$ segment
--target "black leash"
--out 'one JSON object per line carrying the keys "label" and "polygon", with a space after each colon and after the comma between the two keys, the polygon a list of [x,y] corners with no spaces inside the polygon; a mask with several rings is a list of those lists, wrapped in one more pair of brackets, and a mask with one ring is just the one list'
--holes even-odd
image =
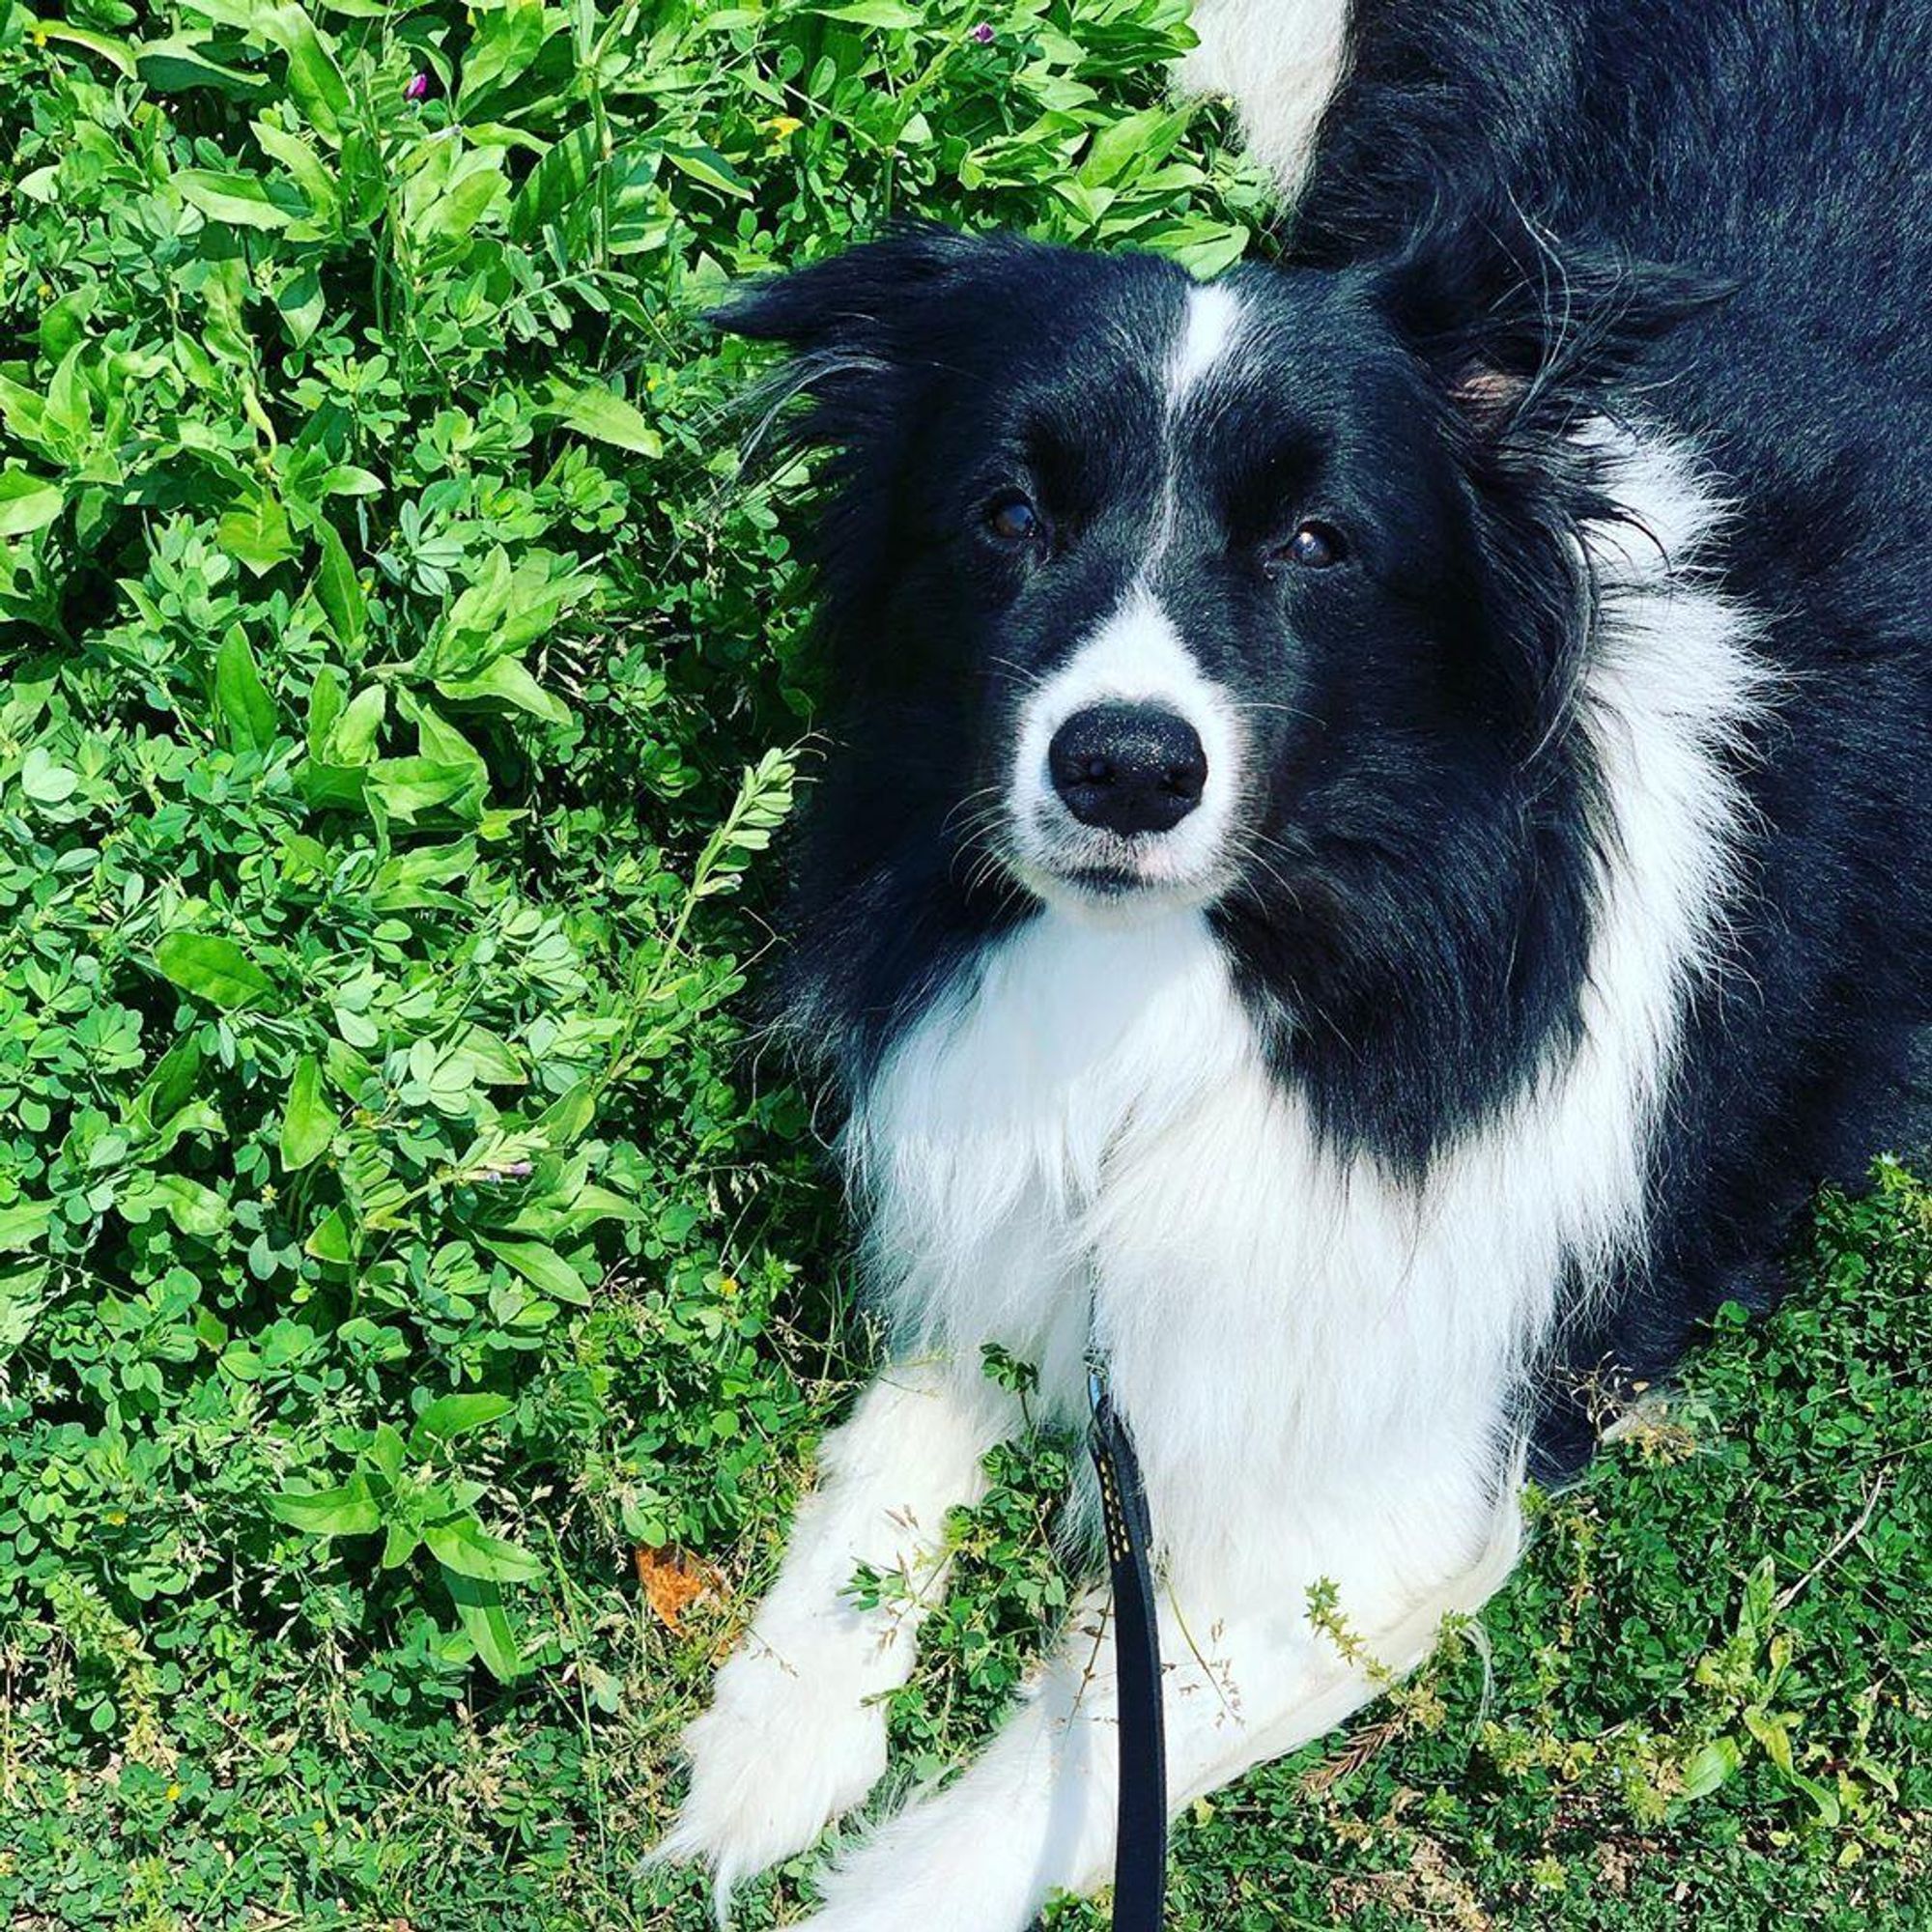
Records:
{"label": "black leash", "polygon": [[1160,1661],[1148,1506],[1140,1466],[1126,1427],[1115,1413],[1103,1369],[1090,1361],[1091,1449],[1101,1495],[1112,1589],[1119,1735],[1119,1791],[1112,1932],[1159,1932],[1164,1913],[1167,1844],[1167,1799]]}

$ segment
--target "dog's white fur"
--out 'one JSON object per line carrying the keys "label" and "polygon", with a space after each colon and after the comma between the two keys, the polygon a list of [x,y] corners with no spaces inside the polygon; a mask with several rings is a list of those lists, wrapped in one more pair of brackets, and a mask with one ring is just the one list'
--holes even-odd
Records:
{"label": "dog's white fur", "polygon": [[1301,188],[1309,167],[1321,120],[1347,67],[1350,0],[1198,0],[1193,21],[1200,43],[1178,68],[1178,85],[1189,95],[1232,97],[1237,106],[1244,144],[1291,199]]}
{"label": "dog's white fur", "polygon": [[[1523,1367],[1555,1317],[1562,1281],[1602,1279],[1641,1230],[1650,1142],[1688,983],[1718,967],[1742,801],[1728,757],[1765,696],[1746,616],[1696,576],[1694,554],[1717,511],[1681,450],[1603,431],[1627,523],[1591,537],[1603,615],[1577,707],[1602,764],[1608,815],[1580,1044],[1500,1118],[1453,1147],[1418,1187],[1323,1149],[1299,1099],[1274,1082],[1200,911],[1183,907],[1127,927],[1056,904],[980,959],[895,1048],[856,1108],[844,1151],[901,1360],[827,1441],[822,1486],[803,1510],[779,1580],[688,1740],[695,1782],[668,1851],[713,1861],[722,1884],[804,1845],[872,1784],[884,1762],[879,1696],[905,1679],[919,1616],[944,1583],[943,1511],[981,1493],[983,1452],[1018,1417],[980,1373],[980,1345],[995,1341],[1038,1362],[1044,1402],[1076,1419],[1091,1323],[1136,1437],[1163,1555],[1170,1792],[1177,1806],[1334,1725],[1378,1690],[1385,1674],[1344,1660],[1305,1614],[1311,1585],[1333,1582],[1345,1620],[1388,1671],[1418,1661],[1446,1614],[1479,1606],[1514,1561]],[[1051,1890],[1100,1881],[1110,1859],[1115,1784],[1111,1669],[1087,1603],[1001,1736],[957,1783],[916,1801],[838,1858],[810,1932],[1018,1932]],[[913,1578],[912,1602],[860,1613],[840,1594],[861,1560]]]}
{"label": "dog's white fur", "polygon": [[[1050,905],[1069,897],[1061,877],[1075,867],[1131,868],[1139,881],[1130,903],[1143,913],[1152,904],[1197,904],[1229,876],[1232,835],[1241,795],[1242,736],[1238,715],[1229,696],[1207,679],[1168,614],[1143,581],[1076,654],[1027,699],[1019,731],[1008,809],[1007,862],[1028,887]],[[1047,753],[1056,730],[1077,712],[1111,699],[1164,706],[1193,723],[1205,753],[1208,774],[1199,807],[1157,840],[1134,840],[1076,821],[1051,781]]]}

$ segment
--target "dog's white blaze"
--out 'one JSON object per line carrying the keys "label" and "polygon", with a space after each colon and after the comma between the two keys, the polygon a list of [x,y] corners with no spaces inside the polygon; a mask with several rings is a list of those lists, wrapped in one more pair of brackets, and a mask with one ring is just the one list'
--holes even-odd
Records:
{"label": "dog's white blaze", "polygon": [[1025,883],[1046,900],[1087,904],[1094,917],[1106,917],[1105,905],[1076,900],[1054,877],[1063,867],[1122,863],[1126,841],[1075,820],[1054,792],[1047,753],[1058,728],[1083,708],[1109,700],[1163,704],[1194,725],[1207,758],[1208,779],[1199,807],[1164,835],[1137,839],[1132,861],[1152,895],[1134,895],[1122,907],[1139,923],[1164,894],[1198,899],[1212,886],[1226,851],[1240,788],[1241,737],[1237,714],[1227,693],[1206,676],[1151,589],[1137,581],[1120,606],[1064,666],[1030,696],[1021,720],[1009,793],[1011,855]]}
{"label": "dog's white blaze", "polygon": [[1151,527],[1136,582],[1142,587],[1152,584],[1179,527],[1181,441],[1177,430],[1188,402],[1234,357],[1242,320],[1242,304],[1234,291],[1223,283],[1191,286],[1182,311],[1179,330],[1169,358],[1161,426],[1162,454],[1158,495]]}
{"label": "dog's white blaze", "polygon": [[1179,338],[1168,368],[1167,406],[1172,413],[1229,353],[1240,323],[1241,305],[1234,292],[1224,285],[1203,284],[1189,289]]}
{"label": "dog's white blaze", "polygon": [[[1691,980],[1719,969],[1744,805],[1727,757],[1767,696],[1747,616],[1695,576],[1693,551],[1717,513],[1685,457],[1665,444],[1605,439],[1622,505],[1659,545],[1608,526],[1589,538],[1605,622],[1577,704],[1602,768],[1608,818],[1580,1044],[1493,1122],[1469,1132],[1412,1188],[1319,1145],[1302,1099],[1272,1080],[1203,915],[1180,910],[1136,929],[1105,929],[1050,910],[987,953],[900,1042],[856,1105],[843,1149],[868,1225],[869,1264],[908,1355],[952,1364],[954,1487],[977,1492],[978,1350],[997,1341],[1038,1361],[1045,1399],[1075,1417],[1091,1313],[1139,1449],[1169,1577],[1163,1610],[1171,1791],[1178,1804],[1336,1724],[1379,1687],[1307,1624],[1306,1590],[1325,1577],[1375,1659],[1401,1669],[1424,1655],[1444,1611],[1478,1606],[1514,1561],[1522,1371],[1548,1329],[1569,1265],[1600,1278],[1641,1236],[1651,1139]],[[1020,1927],[1051,1888],[1094,1884],[1111,1848],[1115,1743],[1109,1661],[1077,1619],[1024,1705],[964,1778],[893,1818],[830,1875],[812,1932],[868,1932],[914,1918],[939,1932]],[[873,1522],[905,1487],[895,1475],[800,1524]],[[820,1720],[802,1703],[764,1719],[786,1736]],[[839,1450],[851,1467],[890,1464],[889,1443]],[[909,1564],[930,1559],[924,1529],[900,1538]],[[795,1541],[785,1574],[818,1574]]]}
{"label": "dog's white blaze", "polygon": [[1224,95],[1235,100],[1247,148],[1270,171],[1288,198],[1296,195],[1307,174],[1321,120],[1342,77],[1349,52],[1349,0],[1200,0],[1192,19],[1200,43],[1177,68],[1178,86],[1190,95]]}
{"label": "dog's white blaze", "polygon": [[[1239,799],[1240,730],[1232,698],[1204,672],[1159,600],[1157,571],[1179,525],[1179,418],[1189,401],[1230,358],[1237,342],[1243,307],[1232,289],[1201,284],[1188,290],[1169,359],[1162,410],[1162,462],[1145,551],[1132,583],[1119,607],[1028,699],[1022,714],[1007,806],[1009,861],[1026,885],[1048,903],[1074,907],[1092,919],[1136,924],[1163,901],[1198,904],[1212,894],[1229,867],[1228,838]],[[1107,699],[1163,704],[1194,725],[1208,759],[1208,779],[1201,805],[1174,829],[1132,842],[1079,824],[1061,803],[1052,785],[1047,754],[1055,731],[1079,710]],[[1128,900],[1102,900],[1062,883],[1065,870],[1117,867],[1130,862],[1145,889]]]}

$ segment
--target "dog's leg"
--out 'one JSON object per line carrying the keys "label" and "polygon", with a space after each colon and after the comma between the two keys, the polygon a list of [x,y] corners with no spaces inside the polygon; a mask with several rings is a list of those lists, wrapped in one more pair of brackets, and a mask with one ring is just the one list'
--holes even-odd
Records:
{"label": "dog's leg", "polygon": [[[798,1932],[1021,1932],[1053,1890],[1088,1890],[1106,1880],[1113,1852],[1118,1744],[1110,1641],[1100,1598],[1082,1605],[1029,1699],[958,1781],[885,1823],[826,1877],[824,1909]],[[1488,1545],[1472,1563],[1466,1538],[1445,1539],[1434,1554],[1448,1557],[1455,1572],[1421,1589],[1400,1580],[1427,1573],[1432,1558],[1418,1544],[1418,1524],[1429,1512],[1398,1509],[1377,1549],[1365,1553],[1359,1530],[1341,1573],[1359,1580],[1343,1588],[1339,1613],[1366,1648],[1352,1662],[1308,1622],[1305,1593],[1321,1573],[1297,1567],[1264,1590],[1246,1585],[1243,1608],[1216,1603],[1213,1577],[1176,1583],[1164,1593],[1161,1619],[1170,1800],[1177,1810],[1257,1764],[1288,1752],[1333,1726],[1429,1653],[1445,1615],[1475,1610],[1503,1580],[1515,1559],[1519,1520],[1513,1494],[1501,1507],[1470,1504],[1463,1524],[1487,1523]]]}
{"label": "dog's leg", "polygon": [[1176,79],[1183,94],[1225,95],[1235,99],[1248,150],[1267,167],[1291,201],[1299,190],[1312,158],[1317,130],[1347,62],[1349,0],[1202,0],[1193,18],[1200,43],[1179,65]]}
{"label": "dog's leg", "polygon": [[[882,1699],[905,1682],[913,1664],[918,1623],[945,1590],[945,1515],[984,1493],[983,1457],[1021,1421],[1015,1402],[971,1365],[905,1363],[886,1372],[863,1395],[852,1416],[822,1444],[819,1486],[802,1502],[777,1582],[757,1610],[745,1639],[718,1674],[711,1708],[684,1733],[692,1782],[678,1820],[654,1856],[703,1861],[715,1868],[722,1906],[734,1883],[809,1845],[831,1819],[864,1798],[885,1768],[887,1719]],[[897,1579],[889,1602],[862,1610],[845,1593],[862,1564]]]}

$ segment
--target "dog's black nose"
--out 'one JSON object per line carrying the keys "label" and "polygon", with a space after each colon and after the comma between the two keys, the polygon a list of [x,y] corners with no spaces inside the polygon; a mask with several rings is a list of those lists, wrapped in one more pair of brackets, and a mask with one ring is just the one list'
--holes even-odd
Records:
{"label": "dog's black nose", "polygon": [[1054,785],[1069,810],[1080,822],[1123,834],[1167,831],[1191,812],[1200,802],[1208,775],[1207,757],[1195,728],[1172,710],[1127,702],[1108,702],[1085,708],[1066,720],[1053,736],[1047,756]]}

